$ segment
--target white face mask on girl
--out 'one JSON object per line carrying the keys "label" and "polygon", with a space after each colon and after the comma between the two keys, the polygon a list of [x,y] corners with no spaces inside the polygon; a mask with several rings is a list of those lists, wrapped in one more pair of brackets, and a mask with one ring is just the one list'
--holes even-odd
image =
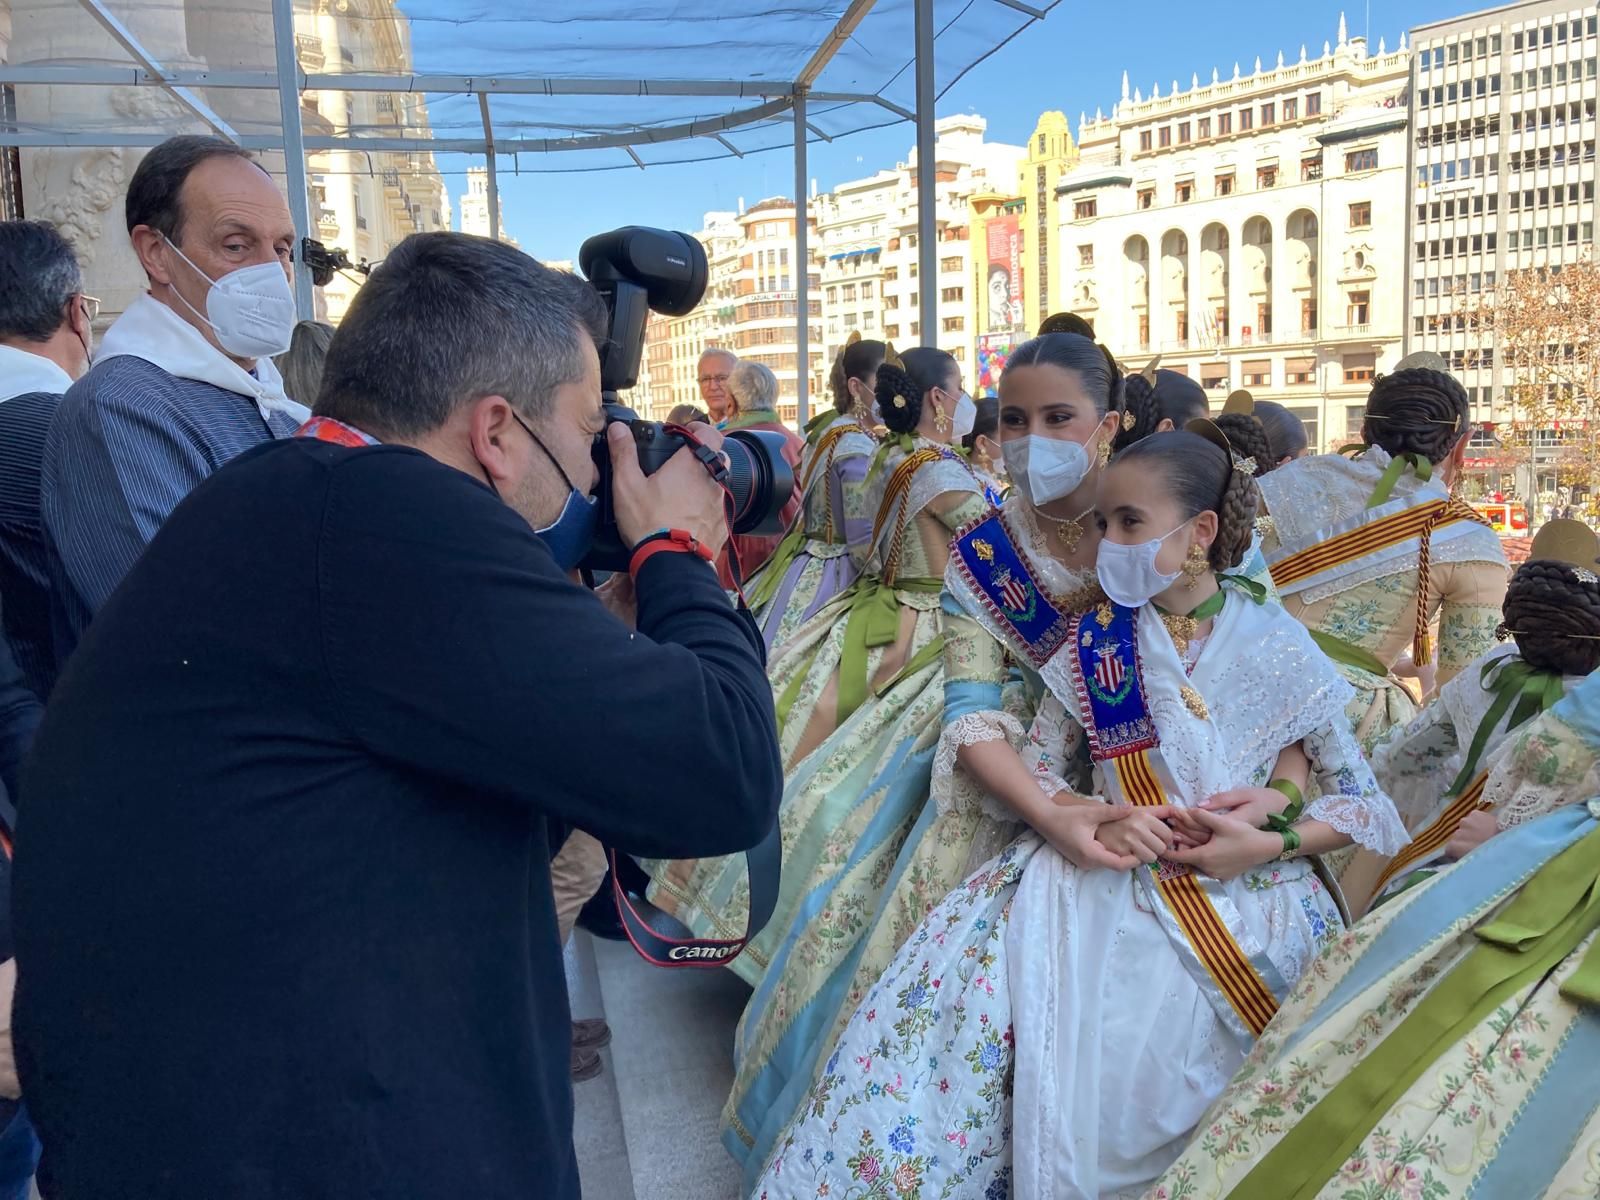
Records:
{"label": "white face mask on girl", "polygon": [[1097,554],[1096,571],[1101,588],[1113,603],[1126,608],[1139,608],[1172,585],[1181,573],[1181,569],[1168,574],[1156,568],[1156,559],[1165,540],[1189,525],[1191,521],[1186,521],[1160,537],[1134,545],[1121,544],[1102,537]]}
{"label": "white face mask on girl", "polygon": [[1008,474],[1014,485],[1031,504],[1038,506],[1069,495],[1080,485],[1088,473],[1091,462],[1084,443],[1030,434],[1020,439],[1009,439],[1002,442],[1002,454]]}
{"label": "white face mask on girl", "polygon": [[173,294],[198,318],[213,330],[221,347],[229,354],[250,359],[274,356],[289,349],[296,321],[295,298],[283,267],[275,261],[243,267],[213,281],[169,239],[164,239],[174,252],[199,275],[210,283],[203,315],[173,289]]}
{"label": "white face mask on girl", "polygon": [[963,390],[959,395],[952,416],[952,440],[958,442],[965,438],[975,426],[977,415],[977,406],[971,397]]}

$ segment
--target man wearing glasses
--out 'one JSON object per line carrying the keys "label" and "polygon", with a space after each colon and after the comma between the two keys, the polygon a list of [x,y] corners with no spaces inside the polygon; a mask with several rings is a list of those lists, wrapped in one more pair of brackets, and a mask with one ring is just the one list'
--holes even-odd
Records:
{"label": "man wearing glasses", "polygon": [[739,361],[735,354],[725,349],[712,347],[705,350],[700,358],[698,368],[698,382],[702,398],[713,421],[719,425],[734,415],[735,411],[727,386],[732,371]]}
{"label": "man wearing glasses", "polygon": [[63,394],[87,371],[91,355],[91,329],[100,301],[83,293],[79,264],[70,245],[53,226],[41,221],[0,222],[0,595],[4,596],[4,635],[28,688],[41,699],[47,696],[56,675],[49,614],[49,566],[41,525],[39,494],[40,469],[46,433]]}

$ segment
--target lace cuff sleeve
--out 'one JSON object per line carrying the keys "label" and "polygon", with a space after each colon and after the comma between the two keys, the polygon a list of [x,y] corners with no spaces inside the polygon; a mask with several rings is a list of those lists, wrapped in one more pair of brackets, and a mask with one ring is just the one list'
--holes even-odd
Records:
{"label": "lace cuff sleeve", "polygon": [[932,771],[932,797],[940,814],[974,809],[993,819],[1010,822],[1016,820],[1016,815],[1003,804],[995,800],[959,766],[958,754],[963,747],[993,741],[1005,740],[1014,750],[1020,750],[1026,736],[1020,721],[1011,714],[995,710],[965,712],[944,726],[936,751]]}
{"label": "lace cuff sleeve", "polygon": [[1337,722],[1311,732],[1303,738],[1320,794],[1307,805],[1306,817],[1323,821],[1359,844],[1379,854],[1392,856],[1410,840],[1390,798],[1380,789],[1350,730]]}
{"label": "lace cuff sleeve", "polygon": [[1507,741],[1490,760],[1483,799],[1491,805],[1501,829],[1528,822],[1567,803],[1580,802],[1600,792],[1600,769],[1595,749],[1583,735],[1550,711],[1536,718]]}

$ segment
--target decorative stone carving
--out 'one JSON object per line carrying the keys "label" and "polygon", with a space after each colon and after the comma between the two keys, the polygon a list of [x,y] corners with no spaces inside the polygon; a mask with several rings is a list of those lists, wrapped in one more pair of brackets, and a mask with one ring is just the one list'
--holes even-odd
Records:
{"label": "decorative stone carving", "polygon": [[85,267],[94,262],[104,226],[104,214],[124,197],[129,172],[123,149],[102,148],[87,152],[72,168],[70,189],[47,200],[38,216],[53,224],[72,245],[81,265]]}

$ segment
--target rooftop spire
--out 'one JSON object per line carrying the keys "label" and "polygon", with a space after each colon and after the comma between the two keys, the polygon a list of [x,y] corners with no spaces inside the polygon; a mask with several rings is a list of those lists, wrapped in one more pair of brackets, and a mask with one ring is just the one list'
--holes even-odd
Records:
{"label": "rooftop spire", "polygon": [[1128,71],[1124,70],[1122,77],[1121,98],[1125,101],[1130,98],[1130,83]]}
{"label": "rooftop spire", "polygon": [[1338,27],[1337,38],[1337,43],[1341,48],[1346,44],[1348,39],[1345,13],[1341,11]]}

